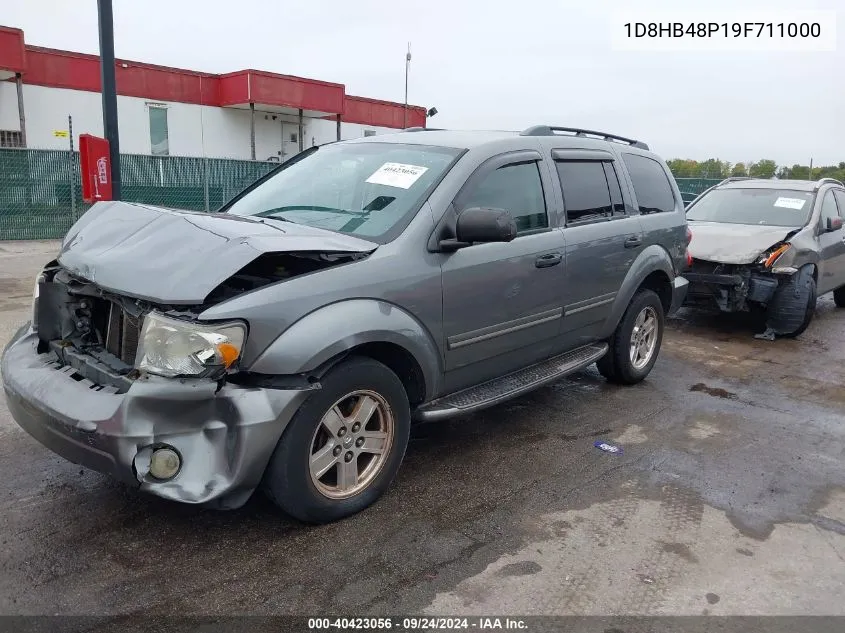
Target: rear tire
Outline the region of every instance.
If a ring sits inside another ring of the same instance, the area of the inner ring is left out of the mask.
[[[386,490],[399,470],[409,439],[411,418],[408,398],[400,379],[386,366],[372,359],[359,357],[346,360],[335,367],[321,380],[322,388],[307,399],[291,420],[278,443],[264,476],[263,488],[269,498],[292,517],[308,523],[327,523],[355,514],[375,502]]]
[[[836,306],[841,308],[845,306],[845,286],[833,290],[833,295],[834,301]]]
[[[665,320],[663,306],[657,294],[650,289],[640,289],[633,297],[609,342],[609,350],[596,364],[599,371],[609,382],[628,385],[640,382],[649,374],[656,361],[662,341]]]

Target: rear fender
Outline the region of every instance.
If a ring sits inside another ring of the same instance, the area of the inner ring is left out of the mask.
[[[654,244],[649,246],[641,252],[630,268],[615,299],[609,316],[602,329],[601,338],[610,337],[616,328],[635,293],[649,274],[658,271],[665,273],[670,283],[676,275],[670,255],[662,246]]]
[[[372,299],[353,299],[330,304],[308,314],[285,330],[247,369],[252,373],[280,376],[295,375],[324,370],[331,365],[333,360],[356,347],[369,343],[391,343],[403,348],[415,358],[422,372],[426,387],[426,401],[438,392],[442,370],[441,357],[436,344],[427,329],[408,312],[390,303]]]

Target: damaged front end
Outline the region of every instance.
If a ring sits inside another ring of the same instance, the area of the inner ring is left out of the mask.
[[[785,279],[796,272],[796,268],[775,266],[777,260],[791,248],[790,243],[779,243],[763,252],[753,263],[734,264],[710,261],[693,257],[690,269],[683,274],[689,282],[686,304],[699,307],[716,307],[723,312],[733,312],[748,311],[755,305],[764,307],[773,299],[778,288]]]
[[[377,246],[365,241],[293,227],[287,231],[250,221],[194,216],[116,202],[104,209],[95,207],[96,215],[109,217],[105,224],[80,222],[70,233],[57,260],[45,266],[36,283],[31,324],[21,329],[3,352],[2,373],[8,408],[20,426],[45,446],[70,461],[110,475],[153,494],[176,501],[228,508],[240,506],[259,484],[268,461],[289,420],[317,384],[305,380],[276,385],[256,384],[241,367],[241,354],[250,332],[246,320],[204,321],[199,316],[210,307],[278,283],[367,257]],[[186,245],[181,254],[166,248],[178,234]],[[146,257],[141,257],[140,241],[146,241]],[[209,251],[201,258],[193,250]]]

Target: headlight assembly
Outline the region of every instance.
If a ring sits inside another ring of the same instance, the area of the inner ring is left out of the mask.
[[[139,342],[135,365],[137,369],[168,377],[183,376],[205,376],[221,372],[233,366],[240,356],[246,336],[246,325],[239,322],[215,324],[200,324],[173,319],[154,312],[145,315]]]
[[[783,243],[766,251],[761,257],[758,263],[763,264],[764,268],[769,268],[782,255],[792,247],[789,243]]]

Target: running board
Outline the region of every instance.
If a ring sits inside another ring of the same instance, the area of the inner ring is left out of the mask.
[[[608,350],[607,343],[596,343],[579,348],[499,378],[448,395],[433,401],[415,410],[414,419],[421,421],[430,421],[439,420],[475,411],[495,405],[585,368],[602,357]]]

